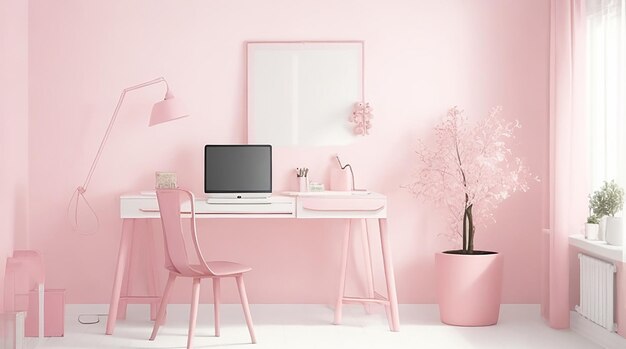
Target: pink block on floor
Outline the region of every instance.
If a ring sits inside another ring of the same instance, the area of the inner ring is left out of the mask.
[[[65,289],[51,289],[45,291],[44,318],[45,327],[44,328],[44,337],[60,337],[64,336],[65,303]]]
[[[60,337],[64,336],[65,300],[65,289],[46,289],[44,295],[44,337]],[[38,291],[31,291],[30,296],[29,307],[25,321],[25,337],[38,337],[38,324],[39,320],[38,305]]]

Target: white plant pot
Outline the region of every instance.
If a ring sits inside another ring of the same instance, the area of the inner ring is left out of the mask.
[[[605,241],[606,231],[606,219],[607,217],[605,216],[600,219],[599,226],[599,235],[598,240]]]
[[[608,244],[618,246],[622,246],[624,242],[624,238],[623,223],[622,217],[606,217],[606,225],[605,240]]]
[[[599,231],[600,227],[599,224],[586,223],[585,228],[585,238],[589,240],[600,240]]]

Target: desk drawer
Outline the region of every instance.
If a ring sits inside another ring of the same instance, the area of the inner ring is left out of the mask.
[[[124,219],[125,218],[159,218],[158,205],[157,201],[156,196],[145,196],[147,197],[137,198],[136,197],[130,198],[122,198],[120,201],[120,217]],[[146,213],[141,210],[149,210],[150,212]]]
[[[357,197],[353,198],[337,197],[299,197],[297,201],[297,218],[382,218],[386,217],[386,198],[369,198]]]

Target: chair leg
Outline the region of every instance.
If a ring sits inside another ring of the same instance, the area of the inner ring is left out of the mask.
[[[200,288],[200,278],[193,278],[192,295],[192,299],[189,323],[188,340],[187,345],[187,349],[193,348],[192,345],[196,323],[198,308]]]
[[[165,287],[163,295],[161,299],[160,305],[158,309],[158,313],[155,322],[152,333],[149,340],[154,340],[161,325],[163,324],[164,320],[170,292],[176,278],[176,274],[170,272],[168,280]]]
[[[214,320],[215,332],[215,336],[218,337],[220,336],[220,315],[219,311],[220,305],[220,278],[213,278],[212,280],[213,284],[214,304]]]
[[[236,276],[236,279],[239,292],[242,305],[244,311],[245,317],[252,343],[254,344],[256,343],[256,339],[249,307],[247,296],[243,279],[243,275],[239,274],[241,275]]]

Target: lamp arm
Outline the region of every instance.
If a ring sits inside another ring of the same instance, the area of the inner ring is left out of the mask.
[[[90,181],[105,145],[107,141],[117,117],[125,96],[127,92],[135,90],[155,84],[162,82],[166,83],[167,91],[169,91],[169,86],[163,76],[155,79],[136,85],[126,88],[122,92],[119,99],[112,116],[104,136],[100,144],[99,148],[95,157],[91,165],[90,169],[86,178],[82,186],[77,188],[78,192],[82,194],[86,191]]]
[[[79,231],[78,213],[79,201],[83,200],[86,206],[95,218],[96,224],[95,232],[97,231],[99,224],[99,219],[94,209],[85,197],[85,193],[89,184],[96,167],[116,120],[120,109],[125,97],[126,93],[135,90],[152,85],[163,82],[166,84],[167,89],[166,94],[166,99],[169,94],[169,86],[163,76],[155,79],[136,85],[124,89],[120,96],[104,136],[102,139],[99,147],[83,185],[76,188],[70,200],[67,210],[68,219],[74,231]]]
[[[338,162],[341,169],[344,170],[345,168],[349,168],[350,170],[351,175],[352,179],[352,190],[355,191],[354,173],[351,165],[350,164],[342,165],[342,163],[338,155],[336,155],[336,158]]]

